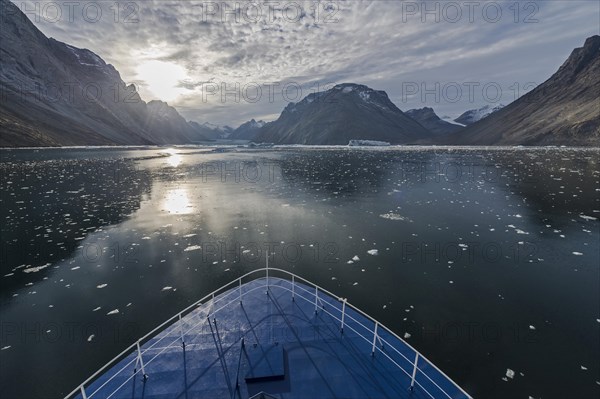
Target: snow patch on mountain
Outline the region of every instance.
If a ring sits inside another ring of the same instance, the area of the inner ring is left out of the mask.
[[[441,119],[446,122],[456,125],[464,127],[466,126],[465,124],[457,122],[450,117],[451,116],[446,115],[444,116],[442,116]]]
[[[103,67],[105,64],[103,60],[98,56],[92,52],[86,49],[80,49],[71,45],[65,44],[65,45],[75,56],[80,64],[82,65],[98,67]]]
[[[482,119],[499,110],[503,108],[506,105],[500,104],[493,106],[487,104],[480,108],[469,110],[465,112],[453,121],[466,125],[468,125],[477,122]]]

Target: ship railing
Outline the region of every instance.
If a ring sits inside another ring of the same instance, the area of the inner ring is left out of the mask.
[[[422,370],[423,366],[431,367],[441,376],[455,387],[455,389],[467,398],[472,397],[429,360],[402,338],[366,313],[351,304],[344,298],[339,297],[327,290],[305,279],[283,269],[270,268],[270,272],[278,272],[289,277],[290,283],[290,288],[283,286],[278,287],[289,291],[294,299],[299,297],[315,305],[315,312],[322,311],[326,313],[340,324],[340,330],[348,329],[365,341],[372,345],[371,354],[380,353],[384,356],[405,374],[411,381],[410,385],[411,389],[416,385],[431,398],[436,399],[441,396],[430,393],[423,384],[419,381],[418,376],[424,376],[445,398],[454,398],[453,393],[449,393],[436,382],[427,372]],[[414,357],[414,359],[409,358],[381,335],[380,330],[393,337],[403,344]],[[349,307],[373,323],[373,329],[352,316],[345,308]],[[340,308],[334,306],[326,307],[331,304],[322,301],[319,297],[319,293],[327,294],[328,296],[338,300],[341,304]],[[401,357],[411,366],[408,370],[402,366],[386,352],[390,349]],[[298,281],[312,288],[308,289],[296,284]],[[337,314],[332,313],[327,309],[334,309]],[[351,326],[361,327],[362,332]],[[299,291],[309,297],[298,295]],[[354,323],[348,323],[348,319]]]
[[[449,393],[437,383],[424,367],[434,369],[437,374],[450,383],[456,390],[467,398],[472,397],[442,371],[402,338],[366,313],[329,291],[293,273],[282,269],[265,267],[251,271],[224,285],[190,305],[141,337],[98,370],[64,398],[73,398],[79,395],[83,399],[91,399],[97,396],[105,386],[123,373],[133,373],[115,389],[110,394],[102,393],[101,397],[109,399],[134,378],[140,374],[144,380],[148,377],[145,370],[155,359],[169,349],[176,347],[179,342],[185,349],[185,337],[196,333],[199,327],[205,324],[221,310],[237,302],[242,304],[244,296],[254,291],[264,289],[267,295],[271,289],[269,280],[273,273],[283,276],[290,283],[289,287],[280,284],[276,287],[289,291],[293,300],[299,298],[314,304],[316,313],[322,311],[338,322],[340,331],[349,330],[372,346],[371,355],[381,354],[399,369],[410,379],[410,390],[417,386],[430,397],[436,399],[442,396],[433,394],[423,385],[421,376],[431,383],[443,397],[452,398],[455,393]],[[102,373],[132,355],[135,355],[115,373],[92,391],[89,390],[91,385]],[[200,317],[200,321],[189,326],[184,326],[184,317],[196,310],[205,311],[205,317]],[[165,334],[157,338],[155,333],[179,323],[179,335],[174,340],[172,335]],[[243,280],[259,280],[262,276],[266,284],[256,286],[243,290]],[[398,340],[411,355],[403,353],[382,335],[387,335]],[[373,327],[368,326],[355,318],[346,308],[350,308],[371,322]],[[319,297],[319,293],[325,294],[341,303],[339,308]],[[392,356],[392,352],[404,359],[409,367],[404,367]],[[167,337],[172,339],[164,346],[158,347],[159,343],[167,341]],[[148,360],[148,354],[150,350],[158,352]],[[209,305],[207,310],[203,305]],[[228,290],[224,295],[218,296]]]

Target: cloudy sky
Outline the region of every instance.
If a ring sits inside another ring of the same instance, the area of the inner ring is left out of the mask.
[[[269,120],[276,119],[286,103],[343,82],[361,83],[386,92],[401,110],[430,106],[441,116],[457,116],[465,110],[488,104],[507,103],[548,78],[562,63],[574,48],[582,45],[586,37],[600,33],[600,2],[596,1],[500,1],[286,1],[122,1],[14,1],[46,35],[75,46],[90,49],[117,68],[125,82],[136,84],[143,100],[162,99],[174,106],[189,120],[235,126],[251,118]]]

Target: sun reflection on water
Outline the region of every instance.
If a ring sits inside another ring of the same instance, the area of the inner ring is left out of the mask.
[[[190,214],[193,210],[187,189],[183,188],[178,188],[170,190],[166,193],[165,200],[163,204],[163,210],[171,214]]]
[[[169,153],[169,157],[166,158],[166,161],[170,167],[175,167],[179,166],[182,160],[182,156],[178,153],[176,149],[169,149],[166,151],[168,155]]]

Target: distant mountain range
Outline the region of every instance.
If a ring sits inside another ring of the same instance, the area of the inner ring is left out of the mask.
[[[393,144],[401,144],[412,143],[424,138],[433,137],[432,133],[400,110],[392,103],[384,91],[377,91],[363,85],[346,83],[337,85],[327,91],[309,94],[301,102],[288,104],[276,121],[266,124],[258,132],[254,140],[282,144],[347,145],[351,139],[365,139],[389,142]]]
[[[188,122],[196,129],[198,133],[207,138],[213,140],[222,139],[226,139],[230,137],[234,130],[234,129],[228,126],[221,126],[217,125],[207,122],[201,124],[197,122],[192,121]]]
[[[428,107],[402,112],[389,98],[386,92],[353,83],[339,84],[328,90],[310,94],[299,102],[288,104],[277,120],[267,123],[253,119],[235,128],[188,121],[173,107],[162,101],[143,102],[133,85],[126,85],[116,69],[90,50],[77,48],[44,36],[14,4],[7,0],[0,0],[0,147],[86,145],[109,145],[184,144],[226,139],[245,140],[283,144],[312,144],[347,145],[350,140],[375,140],[394,144],[545,145],[600,145],[600,36],[589,37],[582,48],[575,49],[569,58],[550,79],[507,106],[487,106],[465,112],[452,122],[440,118]]]
[[[232,134],[228,137],[232,139],[250,140],[254,140],[259,131],[266,123],[261,120],[257,122],[253,118],[249,121],[244,123],[232,132]]]
[[[406,111],[406,114],[417,121],[431,132],[437,135],[441,135],[456,132],[463,129],[463,126],[458,124],[445,121],[438,117],[432,108],[425,107],[420,109],[413,109]]]

